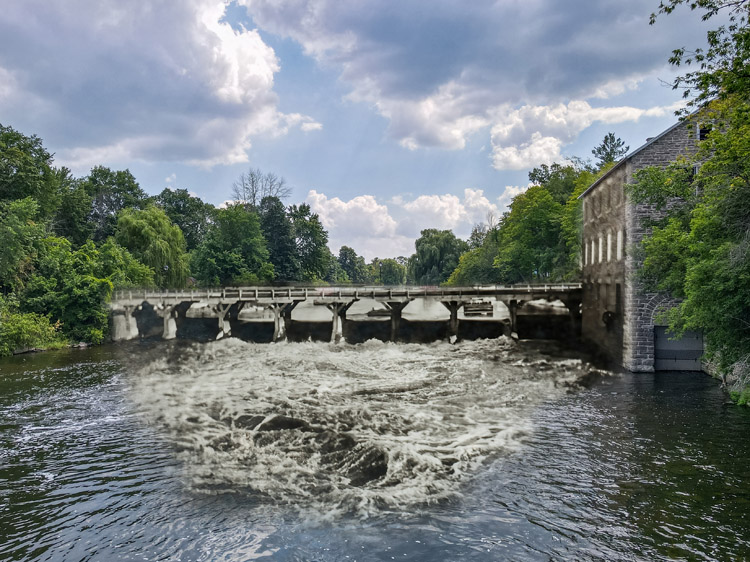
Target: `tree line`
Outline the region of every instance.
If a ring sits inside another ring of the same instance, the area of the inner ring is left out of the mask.
[[[282,283],[347,283],[352,276],[358,282],[403,283],[401,265],[392,260],[380,260],[363,267],[363,260],[344,247],[337,259],[328,248],[328,233],[308,204],[286,206],[282,200],[291,194],[282,177],[252,169],[241,175],[231,190],[235,201],[219,209],[182,189],[165,189],[157,196],[148,196],[128,170],[118,171],[96,165],[86,177],[74,178],[68,169],[54,166],[53,158],[40,139],[0,124],[0,279],[0,355],[7,355],[19,349],[62,346],[69,341],[99,343],[106,339],[108,322],[107,303],[114,290],[134,287],[179,288],[191,285],[207,286]]]
[[[57,168],[41,139],[0,124],[0,244],[5,248],[0,258],[0,355],[30,347],[63,345],[68,341],[100,343],[107,337],[108,315],[106,305],[114,290],[135,287],[169,288],[271,284],[322,284],[433,285],[550,280],[574,277],[578,247],[578,207],[575,198],[590,181],[593,173],[590,165],[545,165],[532,171],[529,179],[537,184],[514,199],[508,214],[475,227],[468,242],[460,239],[449,230],[425,229],[415,243],[415,253],[410,256],[367,261],[352,248],[344,245],[335,257],[328,247],[328,233],[308,204],[284,205],[291,192],[283,178],[254,169],[242,174],[232,187],[232,203],[218,208],[190,194],[186,189],[165,189],[156,196],[148,196],[130,172],[95,166],[86,177],[75,178],[66,167]],[[616,150],[621,142],[613,136],[597,150]]]

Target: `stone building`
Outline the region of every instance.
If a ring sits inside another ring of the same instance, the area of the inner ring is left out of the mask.
[[[646,372],[657,370],[699,370],[702,341],[699,334],[687,334],[678,342],[670,340],[659,320],[658,312],[677,303],[669,294],[644,292],[635,274],[641,265],[632,252],[646,235],[642,219],[657,215],[653,206],[633,203],[628,196],[625,186],[633,181],[633,174],[640,169],[651,166],[665,166],[679,157],[692,155],[697,147],[697,139],[692,126],[685,122],[678,122],[621,160],[581,195],[583,216],[582,261],[583,280],[582,337],[602,350],[614,364],[631,371]]]

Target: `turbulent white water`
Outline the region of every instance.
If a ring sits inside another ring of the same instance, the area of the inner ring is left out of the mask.
[[[132,379],[131,397],[146,420],[156,426],[172,444],[185,469],[186,481],[192,491],[210,493],[237,492],[329,517],[352,512],[364,517],[381,511],[405,510],[460,494],[461,487],[485,460],[515,447],[533,429],[528,421],[535,406],[562,394],[588,373],[588,367],[579,359],[554,359],[517,348],[513,341],[503,338],[450,344],[394,344],[372,341],[355,346],[314,343],[251,344],[234,339],[158,350],[159,357],[147,360]]]

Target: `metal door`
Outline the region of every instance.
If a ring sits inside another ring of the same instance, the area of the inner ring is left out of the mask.
[[[654,326],[654,370],[675,370],[698,371],[702,370],[700,359],[703,353],[703,340],[701,332],[686,331],[680,339],[670,339],[675,337],[666,333],[667,326]]]

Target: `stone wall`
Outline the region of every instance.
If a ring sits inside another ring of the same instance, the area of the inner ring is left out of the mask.
[[[652,205],[638,204],[628,201],[626,208],[626,227],[630,233],[631,250],[626,261],[626,287],[623,366],[631,371],[642,372],[652,372],[654,368],[654,325],[655,317],[661,309],[672,307],[680,301],[662,293],[646,293],[637,279],[637,272],[643,265],[634,251],[651,229],[643,225],[646,221],[660,218],[664,215]],[[626,181],[631,184],[634,175],[638,170],[651,166],[665,166],[681,157],[690,157],[697,150],[697,141],[689,124],[682,122],[666,132],[660,137],[630,158],[626,166]]]
[[[582,244],[583,280],[582,337],[587,341],[594,342],[616,365],[622,363],[625,272],[626,238],[624,177],[625,167],[613,171],[589,194],[583,200],[583,214],[584,224]]]
[[[634,172],[649,166],[665,166],[682,156],[689,157],[698,147],[692,128],[682,121],[636,151],[602,178],[583,198],[584,213],[583,252],[584,303],[582,323],[583,338],[599,346],[615,363],[633,371],[654,371],[654,323],[658,310],[675,305],[678,301],[665,294],[645,293],[637,278],[637,273],[643,263],[638,260],[635,250],[650,230],[644,225],[644,218],[656,219],[661,214],[652,205],[636,204],[627,197],[626,185],[632,183]],[[615,259],[607,259],[609,232],[622,238],[611,243]]]

